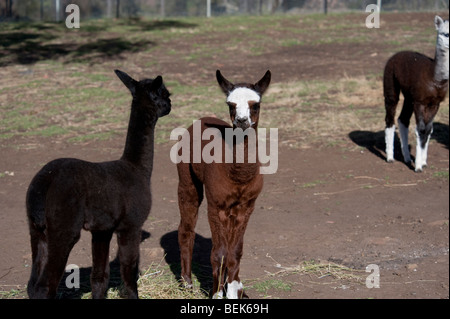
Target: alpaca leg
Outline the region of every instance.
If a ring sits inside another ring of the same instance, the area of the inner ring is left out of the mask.
[[[394,145],[395,129],[395,125],[391,126],[393,127],[386,127],[385,132],[385,136],[386,152],[387,162],[391,163],[394,162]]]
[[[37,281],[41,275],[46,262],[48,257],[48,253],[46,238],[44,232],[37,229],[32,225],[30,225],[31,248],[32,250],[32,268],[30,278],[28,283],[27,288],[28,295],[30,299],[35,299],[35,288]]]
[[[428,136],[425,146],[425,147],[422,154],[422,159],[423,167],[425,167],[427,166],[427,162],[428,148],[431,136],[433,132],[433,128]]]
[[[416,127],[416,148],[415,171],[417,172],[422,172],[423,168],[427,166],[427,157],[428,147],[432,131],[432,126],[431,124],[431,129],[423,131],[419,130]]]
[[[71,250],[80,237],[79,231],[71,233],[70,231],[53,229],[49,226],[47,230],[48,236],[47,252],[48,256],[46,262],[38,279],[35,286],[35,294],[34,298],[42,299],[47,298],[51,299],[56,297],[57,289],[60,281],[64,273],[65,266]]]
[[[244,289],[239,277],[240,263],[243,251],[244,234],[251,214],[254,208],[252,204],[248,207],[240,210],[233,209],[230,220],[229,227],[227,231],[228,239],[227,277],[228,275],[227,295],[226,293],[228,299],[243,299],[249,297],[244,293]]]
[[[414,110],[412,101],[410,97],[405,97],[402,110],[400,115],[398,119],[399,130],[401,143],[401,148],[403,157],[405,163],[409,164],[411,162],[411,158],[409,148],[408,136],[409,132],[408,128],[410,123],[410,119],[412,115]]]
[[[227,258],[225,243],[224,242],[215,244],[213,239],[213,247],[211,253],[211,261],[213,276],[213,290],[212,288],[213,295],[213,299],[223,299],[223,294],[225,277]]]
[[[438,108],[429,108],[425,111],[426,108],[422,105],[417,105],[415,109],[416,119],[416,149],[415,172],[422,172],[423,167],[427,165],[427,154],[429,142],[431,135],[433,131],[433,118],[436,113]]]
[[[138,299],[137,281],[139,274],[139,247],[141,235],[141,228],[137,229],[129,229],[119,232],[117,235],[119,250],[120,269],[123,282],[128,294],[128,299]]]
[[[415,134],[416,132],[416,150],[415,167],[415,171],[418,172],[422,172],[423,170],[422,163],[423,149],[421,145],[422,143],[420,135],[417,129],[416,128]]]
[[[385,131],[386,155],[387,162],[394,162],[394,147],[395,125],[395,118],[396,110],[399,99],[400,89],[393,73],[392,67],[386,66],[383,79],[383,85],[385,108],[386,113],[385,118],[385,122],[386,126]]]
[[[192,281],[191,276],[192,270],[191,266],[192,262],[193,249],[195,240],[195,228],[198,216],[198,206],[194,204],[188,203],[180,204],[180,210],[185,217],[181,219],[180,224],[178,230],[178,239],[180,250],[181,272],[181,277],[185,284],[187,288],[192,288]]]
[[[228,270],[227,290],[226,295],[227,299],[247,299],[248,297],[244,292],[244,288],[241,282],[239,277],[240,261],[242,256],[243,240],[243,235],[240,241],[235,247],[229,247],[229,252],[227,260],[227,272]]]
[[[211,261],[213,276],[213,299],[222,299],[223,297],[224,284],[227,261],[227,251],[228,251],[226,235],[226,226],[225,228],[223,219],[226,219],[226,215],[224,211],[219,211],[208,207],[208,220],[210,225],[212,237],[212,242]]]
[[[91,276],[92,298],[95,299],[103,299],[108,286],[109,280],[109,251],[110,241],[112,236],[112,232],[106,231],[108,232],[92,232],[92,248],[93,264]]]
[[[45,298],[55,298],[60,281],[64,273],[66,262],[73,247],[79,239],[82,227],[82,223],[79,219],[79,215],[75,206],[71,211],[69,208],[62,210],[58,208],[67,206],[57,202],[48,201],[46,204],[45,215],[45,230],[41,229],[37,229],[34,225],[30,225],[30,233],[32,237],[32,248],[34,257],[33,266],[34,268],[32,276],[36,274],[36,278],[31,280],[34,284],[34,292],[32,298],[44,299]]]
[[[398,121],[400,137],[402,154],[403,154],[404,162],[408,164],[411,162],[409,147],[408,134],[409,136],[409,128],[403,124],[400,118],[399,117]]]
[[[385,120],[386,124],[385,133],[386,157],[387,162],[394,162],[394,149],[395,127],[395,114],[398,98],[397,97],[397,101],[391,102],[390,103],[386,102],[386,115]]]
[[[198,217],[198,210],[203,198],[203,186],[201,183],[191,172],[188,164],[184,165],[182,164],[178,166],[178,170],[180,178],[178,189],[178,200],[181,219],[178,229],[178,239],[180,251],[181,271],[181,277],[187,288],[192,288],[191,269],[193,249],[195,240],[195,228]]]

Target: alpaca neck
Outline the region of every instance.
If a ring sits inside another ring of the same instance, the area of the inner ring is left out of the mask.
[[[139,111],[139,107],[133,99],[126,141],[124,151],[121,160],[129,162],[136,166],[138,168],[143,170],[147,177],[151,176],[153,164],[154,133],[154,129],[156,122],[156,118],[145,112]]]
[[[231,179],[237,183],[241,184],[245,184],[252,179],[259,173],[259,169],[260,165],[258,158],[258,153],[257,132],[255,128],[255,140],[251,137],[248,136],[244,138],[243,145],[244,163],[238,163],[238,158],[237,153],[238,145],[234,142],[233,159],[233,163],[227,164],[226,166],[227,170],[227,174]]]
[[[434,80],[437,82],[441,82],[449,79],[449,50],[445,48],[438,47],[436,48],[435,61]]]

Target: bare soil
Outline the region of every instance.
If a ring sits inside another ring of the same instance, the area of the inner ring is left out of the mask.
[[[347,146],[331,147],[316,145],[303,149],[292,148],[280,141],[278,170],[275,175],[265,175],[265,183],[245,235],[244,253],[241,264],[241,279],[249,286],[248,295],[254,298],[449,298],[449,148],[448,123],[435,123],[435,130],[440,131],[440,139],[432,139],[429,149],[429,168],[419,175],[401,161],[401,155],[394,164],[387,164],[384,157],[384,119],[380,117],[380,130],[376,132],[364,131],[342,132]],[[99,162],[120,157],[125,137],[78,144],[38,137],[12,139],[0,146],[0,173],[9,172],[0,178],[0,231],[2,235],[0,258],[0,290],[24,289],[30,275],[31,255],[25,208],[25,194],[29,183],[36,172],[47,162],[57,157],[74,157]],[[221,63],[249,74],[261,74],[261,65],[272,71],[275,79],[338,78],[345,75],[356,76],[369,72],[380,72],[389,54],[381,47],[373,47],[323,44],[312,47],[282,47],[276,52],[233,64],[233,59]],[[155,145],[154,171],[152,179],[153,205],[150,216],[143,228],[146,234],[141,244],[141,270],[153,263],[169,264],[176,274],[178,258],[177,230],[179,218],[177,200],[177,179],[176,166],[169,159],[170,143]],[[338,264],[360,271],[363,281],[358,282],[329,275],[321,276],[288,270],[312,260],[317,262]],[[206,215],[206,206],[202,205],[197,231],[194,261],[204,273],[209,271],[210,233]],[[83,232],[81,239],[73,249],[69,261],[88,272],[91,266],[90,233]],[[160,66],[166,76],[187,80],[185,77],[205,68],[198,64],[188,65],[167,60],[162,57]],[[363,271],[371,263],[380,267],[380,288],[367,289],[364,278],[370,274]],[[288,289],[272,287],[264,291],[256,289],[254,283],[276,280],[290,284]],[[433,16],[429,14],[414,14],[412,18],[422,21]],[[111,261],[117,256],[115,242],[111,249]],[[210,70],[220,67],[219,62],[211,62]],[[203,280],[202,286],[208,288],[208,280]]]
[[[419,175],[401,162],[389,164],[368,150],[348,151],[332,148],[300,150],[283,147],[279,149],[279,168],[277,174],[265,176],[265,185],[247,229],[241,269],[242,280],[270,280],[268,273],[277,273],[284,267],[294,267],[311,260],[334,263],[363,271],[368,264],[377,264],[380,268],[380,288],[369,289],[362,283],[348,282],[334,278],[321,278],[289,272],[278,279],[292,283],[289,291],[277,290],[261,293],[249,290],[250,297],[303,298],[448,298],[448,244],[449,180],[434,174],[448,168],[448,145],[433,143],[430,147],[430,161],[432,168]],[[2,150],[2,165],[15,175],[2,177],[1,208],[2,257],[0,263],[2,290],[25,288],[30,272],[31,257],[24,203],[26,189],[35,172],[50,159],[68,155],[94,161],[120,157],[122,140],[84,145],[54,144],[39,140],[29,144],[29,149],[6,148]],[[166,262],[171,265],[179,263],[177,237],[178,218],[176,166],[169,159],[170,144],[156,145],[152,186],[154,202],[150,217],[143,227],[149,234],[141,245],[141,268],[145,269],[152,263]],[[198,234],[194,262],[209,268],[210,233],[203,204],[197,230]],[[72,252],[68,262],[87,269],[91,266],[90,235],[85,232]],[[111,260],[115,259],[116,247],[111,248]]]

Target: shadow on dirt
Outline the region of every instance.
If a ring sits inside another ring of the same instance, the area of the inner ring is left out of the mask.
[[[206,238],[196,234],[195,238],[192,261],[192,267],[193,281],[195,276],[200,283],[200,287],[205,293],[209,293],[212,289],[212,267],[210,261],[210,257],[212,246],[212,242],[210,238]],[[178,241],[178,231],[173,231],[162,236],[160,243],[165,252],[165,260],[170,267],[177,280],[181,280],[181,270],[180,253]]]
[[[80,45],[74,43],[54,44],[49,44],[42,40],[40,36],[23,33],[14,33],[16,34],[6,36],[6,40],[10,42],[18,42],[18,45],[11,45],[11,47],[1,50],[7,58],[0,60],[0,67],[12,64],[31,64],[45,60],[50,60],[67,57],[72,62],[84,62],[91,63],[102,60],[115,58],[122,59],[122,54],[138,52],[156,45],[153,41],[143,41],[129,40],[121,38],[99,39]]]
[[[384,131],[373,132],[369,131],[354,131],[349,134],[349,138],[357,145],[365,148],[373,154],[386,162],[385,149],[385,136]],[[433,133],[431,139],[436,141],[441,144],[449,150],[449,125],[437,122],[433,126]],[[401,153],[401,146],[399,138],[396,132],[394,143],[394,159],[397,161],[403,162],[403,157]],[[412,165],[408,165],[409,168],[413,169]],[[414,156],[411,156],[413,162],[414,160]]]
[[[73,283],[73,271],[66,271],[63,276],[61,280],[58,288],[57,299],[81,299],[83,295],[92,291],[90,283],[90,278],[92,267],[87,267],[83,268],[79,268],[79,276],[80,284],[79,288],[68,288],[66,285],[66,279],[69,283]],[[109,263],[110,271],[110,276],[108,288],[118,288],[122,286],[122,282],[120,270],[120,265],[119,256],[117,255],[115,259]],[[141,242],[150,237],[152,235],[146,231],[142,231],[141,238]],[[124,290],[119,289],[121,297],[126,298]],[[68,277],[72,275],[72,277]]]
[[[65,28],[64,23],[12,23],[0,29],[0,67],[15,64],[27,65],[46,60],[63,59],[63,63],[72,62],[78,62],[95,63],[106,59],[123,59],[125,54],[139,52],[157,46],[156,42],[150,40],[136,39],[131,39],[127,36],[113,37],[107,32],[113,27],[121,27],[130,32],[150,32],[172,28],[192,28],[197,26],[196,24],[186,23],[174,20],[154,21],[149,21],[138,19],[123,19],[116,23],[106,20],[100,22],[100,23],[89,21],[76,30]]]
[[[354,131],[349,134],[350,139],[356,144],[361,147],[365,148],[373,154],[386,162],[385,147],[385,135],[384,131],[373,132],[369,131]],[[400,141],[398,136],[396,132],[394,142],[394,159],[397,161],[403,161],[403,157],[401,153]]]
[[[159,20],[145,21],[139,18],[132,18],[123,20],[118,24],[122,25],[133,26],[137,27],[135,31],[155,31],[168,29],[175,28],[173,29],[193,28],[197,27],[197,24],[184,22],[171,19],[163,20]]]
[[[449,125],[437,122],[433,124],[433,133],[431,138],[435,140],[439,143],[446,147],[446,149],[449,149]]]

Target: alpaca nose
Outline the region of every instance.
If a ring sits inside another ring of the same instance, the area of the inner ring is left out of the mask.
[[[244,130],[246,130],[249,126],[250,128],[250,123],[248,119],[249,118],[243,117],[238,117],[240,118],[236,118],[234,123],[236,127],[240,128]]]
[[[246,124],[247,121],[248,123],[248,119],[246,118],[237,118],[236,120],[237,124],[244,125],[242,124]]]

